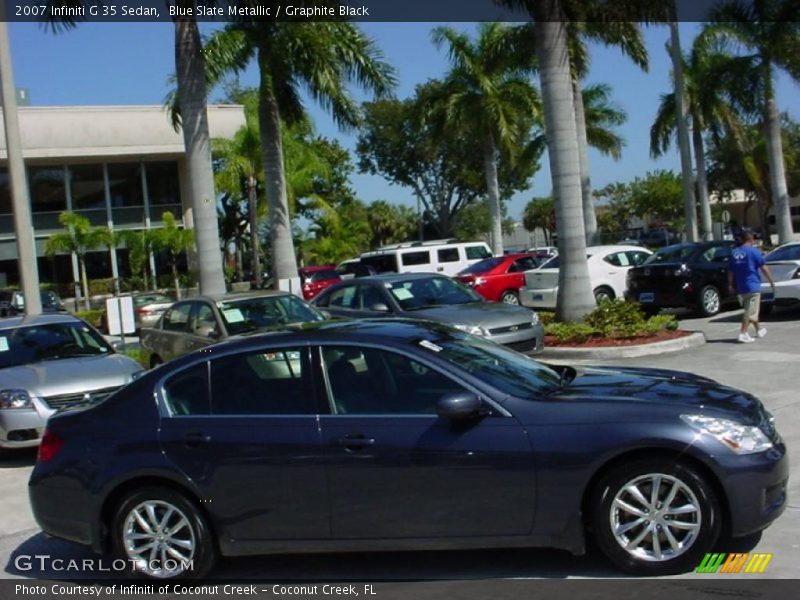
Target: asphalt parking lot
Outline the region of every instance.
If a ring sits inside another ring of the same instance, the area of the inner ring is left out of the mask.
[[[762,578],[796,578],[798,549],[800,545],[800,477],[798,473],[800,438],[800,420],[797,375],[800,370],[800,310],[775,310],[765,323],[769,335],[751,344],[736,344],[740,311],[727,312],[710,319],[682,318],[682,327],[702,331],[708,340],[704,346],[680,352],[632,359],[620,359],[603,363],[685,370],[708,376],[757,395],[775,416],[778,428],[788,445],[793,476],[790,480],[788,507],[783,516],[765,532],[755,547],[760,552],[772,552],[774,556]],[[564,551],[524,550],[304,555],[246,558],[225,561],[214,574],[218,578],[289,581],[410,581],[429,580],[446,581],[515,579],[614,578],[621,576],[594,550],[581,557],[573,557]],[[44,537],[35,524],[28,505],[27,480],[35,460],[35,452],[25,452],[0,461],[0,565],[5,579],[63,579],[65,574],[21,566],[18,556],[44,554],[67,560],[92,557],[90,551],[77,545]],[[581,360],[580,364],[600,364],[595,361]],[[679,578],[700,577],[692,572]]]

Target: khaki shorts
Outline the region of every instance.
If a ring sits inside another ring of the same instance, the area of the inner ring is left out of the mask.
[[[751,293],[749,294],[742,294],[739,296],[740,302],[744,310],[742,318],[742,322],[745,323],[751,321],[758,321],[759,317],[760,299],[761,293]]]

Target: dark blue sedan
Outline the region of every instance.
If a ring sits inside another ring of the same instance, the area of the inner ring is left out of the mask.
[[[751,395],[690,374],[648,369],[549,367],[499,345],[443,325],[413,321],[367,320],[316,324],[224,343],[180,358],[146,374],[98,405],[59,413],[50,420],[30,482],[30,498],[37,521],[47,534],[92,546],[98,553],[112,552],[135,572],[154,577],[201,577],[212,568],[218,557],[283,552],[554,546],[581,554],[589,531],[605,554],[623,570],[651,576],[694,569],[720,536],[744,536],[765,529],[785,509],[788,467],[783,443],[763,405]]]

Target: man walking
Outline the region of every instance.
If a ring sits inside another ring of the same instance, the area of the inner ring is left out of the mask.
[[[759,319],[761,281],[759,270],[769,282],[774,295],[775,284],[770,272],[759,250],[753,247],[754,235],[750,232],[745,230],[742,234],[742,244],[734,249],[729,260],[729,286],[731,292],[739,294],[740,302],[744,308],[738,342],[743,343],[749,343],[756,340],[749,335],[748,328],[751,323],[755,328],[756,336],[760,338],[764,337],[768,331],[760,326]]]

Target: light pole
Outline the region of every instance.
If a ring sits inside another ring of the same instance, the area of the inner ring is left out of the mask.
[[[42,309],[39,288],[39,279],[27,181],[22,153],[16,99],[16,90],[13,77],[7,24],[5,20],[4,8],[0,5],[0,86],[2,93],[2,107],[11,190],[14,221],[21,288],[24,296],[24,311],[26,315],[41,315]]]

